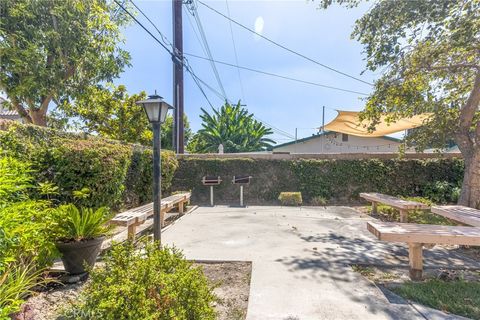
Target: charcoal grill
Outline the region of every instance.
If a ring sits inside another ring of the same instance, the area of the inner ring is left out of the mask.
[[[252,176],[246,175],[235,175],[237,176],[233,176],[233,178],[232,183],[240,186],[240,206],[243,207],[244,205],[243,187],[246,185],[249,185],[252,178]]]
[[[220,177],[221,176],[204,176],[202,179],[202,184],[210,187],[210,205],[213,206],[214,206],[214,197],[213,188],[215,185],[219,185],[222,181]]]

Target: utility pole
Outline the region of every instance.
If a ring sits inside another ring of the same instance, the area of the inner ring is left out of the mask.
[[[325,114],[325,106],[322,106],[322,124],[320,140],[321,142],[321,150],[322,154],[324,151],[324,147],[325,141],[324,136],[325,128],[324,130]]]
[[[324,128],[325,112],[325,106],[323,106],[322,109],[322,132],[324,132]]]
[[[175,108],[174,117],[173,140],[173,147],[177,154],[184,154],[184,90],[183,67],[183,44],[182,11],[182,0],[172,0],[173,30],[173,47],[175,57],[173,59],[173,103]]]

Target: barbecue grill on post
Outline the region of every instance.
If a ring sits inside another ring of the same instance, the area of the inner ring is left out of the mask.
[[[213,206],[214,206],[214,201],[213,186],[218,185],[220,184],[222,180],[221,181],[220,176],[204,176],[202,179],[202,184],[206,186],[210,186],[210,205]]]
[[[252,177],[253,176],[244,175],[241,175],[237,176],[233,176],[233,181],[232,179],[233,184],[241,185],[240,186],[240,206],[242,207],[244,206],[243,195],[243,189],[244,185],[248,185],[249,184]]]

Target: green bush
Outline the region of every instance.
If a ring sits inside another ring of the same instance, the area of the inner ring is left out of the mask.
[[[237,174],[247,174],[253,176],[251,183],[244,190],[245,199],[250,204],[275,204],[280,192],[287,190],[295,190],[301,192],[305,203],[312,203],[313,199],[320,197],[334,203],[348,203],[360,201],[359,192],[377,192],[394,195],[407,196],[425,196],[424,191],[426,185],[440,181],[446,181],[453,186],[460,186],[463,178],[463,160],[438,158],[430,159],[391,159],[319,160],[312,159],[280,160],[240,158],[201,158],[187,157],[179,160],[179,167],[176,172],[172,188],[178,190],[192,190],[192,201],[198,203],[209,203],[209,189],[201,184],[202,177],[207,175],[220,176],[225,181],[220,185],[215,187],[215,202],[229,204],[238,201],[238,187],[229,183],[232,176]]]
[[[144,246],[141,250],[137,250],[131,243],[118,244],[114,245],[112,250],[105,255],[103,267],[92,270],[90,274],[91,279],[82,292],[79,301],[64,313],[66,319],[102,319],[106,320],[137,319],[215,319],[215,312],[212,305],[215,299],[212,290],[201,270],[192,266],[177,249],[164,247],[159,250],[156,243],[149,243],[143,242]]]
[[[452,203],[456,203],[460,195],[461,189],[456,185],[447,181],[437,181],[426,184],[423,189],[423,195],[430,199],[434,202],[439,204]]]
[[[51,235],[51,231],[54,224],[52,210],[48,201],[29,199],[28,192],[33,182],[32,173],[29,165],[10,157],[0,157],[0,262],[0,275],[10,263],[25,261],[28,263],[34,263],[40,268],[49,264],[57,253]]]
[[[46,128],[12,122],[7,122],[2,125],[0,132],[0,144],[5,152],[21,160],[30,162],[34,171],[34,178],[35,182],[51,183],[58,188],[55,198],[61,203],[69,203],[73,202],[80,206],[89,207],[98,207],[105,206],[115,209],[123,206],[132,207],[137,206],[150,200],[152,196],[151,186],[152,176],[152,154],[151,150],[137,145],[125,144],[115,141],[81,134],[67,133]],[[167,193],[170,189],[173,176],[178,164],[173,152],[165,151],[162,154],[162,191]],[[89,189],[88,197],[76,198],[74,192],[83,189]],[[41,198],[42,195],[33,193],[34,197]]]
[[[54,223],[52,217],[52,210],[48,201],[29,199],[28,192],[33,186],[32,172],[28,163],[22,162],[10,157],[0,156],[0,319],[9,319],[10,314],[18,311],[24,298],[31,288],[38,284],[39,277],[41,270],[51,262],[57,254],[51,233]]]
[[[281,192],[278,198],[282,205],[287,206],[298,206],[302,205],[303,201],[302,200],[302,194],[299,192]]]
[[[48,151],[48,162],[44,162],[43,168],[37,168],[45,174],[44,179],[52,182],[59,187],[61,201],[67,203],[76,202],[79,206],[88,207],[98,207],[105,206],[116,208],[122,205],[122,196],[125,188],[124,184],[132,153],[130,147],[126,145],[114,144],[99,140],[63,140]],[[89,197],[79,199],[74,197],[73,191],[82,189],[86,188],[90,190]]]

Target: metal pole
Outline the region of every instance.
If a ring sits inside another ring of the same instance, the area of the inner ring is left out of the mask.
[[[240,206],[243,207],[243,185],[240,185]]]
[[[160,135],[161,126],[160,122],[156,122],[152,124],[154,136],[153,143],[153,205],[154,217],[153,226],[154,240],[158,241],[159,247],[161,244],[161,214],[160,210],[161,206],[161,152]]]
[[[321,153],[325,152],[324,151],[324,145],[325,141],[324,136],[325,131],[324,129],[325,111],[325,106],[322,106],[322,127],[320,139],[321,143]]]
[[[183,66],[183,45],[182,4],[182,0],[172,0],[173,30],[173,43],[175,59],[174,60],[173,87],[174,105],[176,109],[175,116],[175,123],[174,140],[175,144],[174,149],[177,153],[182,154],[184,153],[184,125],[183,121],[184,107],[184,89]]]
[[[324,132],[324,128],[325,112],[325,106],[323,106],[322,111],[322,132]]]
[[[213,190],[213,186],[210,186],[210,202],[211,206],[214,206],[214,200],[213,196],[214,198]]]
[[[297,152],[296,148],[298,147],[296,145],[297,143],[298,134],[297,136],[298,131],[298,128],[295,128],[295,145],[294,149],[295,153]]]

